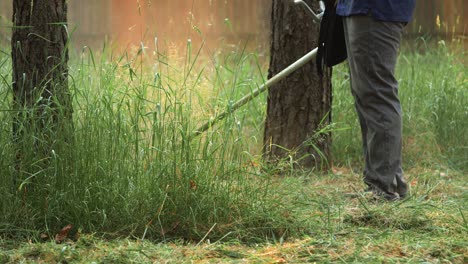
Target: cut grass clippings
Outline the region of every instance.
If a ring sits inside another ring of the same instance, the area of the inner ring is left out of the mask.
[[[426,171],[418,174],[427,181],[413,182],[410,199],[391,203],[370,201],[364,198],[349,198],[346,194],[360,187],[358,174],[340,174],[341,169],[337,168],[338,174],[322,175],[278,179],[275,183],[285,191],[281,195],[292,204],[289,213],[299,221],[308,222],[309,228],[299,237],[271,238],[263,241],[246,243],[227,236],[221,240],[206,240],[202,243],[190,242],[175,239],[159,243],[135,238],[117,238],[110,240],[98,235],[82,234],[75,240],[67,240],[62,245],[50,240],[30,242],[4,239],[0,241],[0,259],[2,263],[64,263],[218,263],[236,263],[240,262],[261,263],[303,263],[307,262],[370,263],[466,263],[468,259],[468,226],[465,219],[467,199],[466,186],[463,175],[449,172],[449,176],[441,177],[441,173],[434,171]],[[435,188],[430,182],[439,182]],[[415,179],[416,173],[409,176]]]

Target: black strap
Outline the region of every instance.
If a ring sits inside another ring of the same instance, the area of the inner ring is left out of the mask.
[[[325,0],[325,11],[321,21],[318,42],[318,51],[316,59],[317,69],[319,75],[323,75],[323,70],[325,66],[330,67],[334,66],[346,60],[347,56],[342,17],[336,14],[336,0]]]

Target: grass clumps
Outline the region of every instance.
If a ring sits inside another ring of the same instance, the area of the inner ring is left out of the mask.
[[[466,237],[467,229],[461,213],[466,213],[466,197],[463,198],[464,190],[451,187],[463,185],[464,178],[462,174],[453,173],[451,181],[440,182],[440,187],[447,190],[452,190],[449,197],[434,195],[428,200],[426,194],[431,192],[431,186],[423,184],[417,189],[413,189],[409,199],[398,202],[384,204],[358,198],[351,198],[345,194],[354,189],[359,175],[351,173],[341,174],[334,173],[325,175],[308,175],[311,177],[287,177],[271,183],[283,191],[278,194],[287,207],[283,208],[282,217],[291,221],[283,226],[285,232],[254,239],[255,231],[241,233],[251,237],[240,237],[241,240],[228,237],[220,240],[209,237],[202,241],[191,242],[179,239],[168,239],[164,243],[136,238],[121,238],[109,240],[98,234],[82,234],[75,240],[66,240],[62,245],[49,240],[38,243],[22,242],[18,240],[0,239],[0,248],[6,263],[29,262],[44,262],[51,263],[66,262],[87,263],[91,262],[140,263],[168,262],[187,263],[198,261],[202,263],[235,263],[240,262],[270,263],[345,262],[370,263],[382,262],[395,263],[447,262],[456,263],[465,263],[468,255]],[[434,173],[419,172],[429,179],[437,179],[438,175]],[[293,225],[301,229],[302,235],[286,236],[294,232]],[[263,222],[253,222],[247,229],[266,224]],[[326,185],[334,186],[332,190],[327,190]]]
[[[212,92],[225,95],[216,102],[221,108],[245,91],[245,74],[253,63],[253,57],[236,56],[226,72],[216,67],[203,79],[203,69],[194,73],[196,57],[192,60],[189,53],[185,69],[179,69],[169,64],[169,58],[159,54],[154,59],[155,71],[146,75],[148,68],[141,53],[122,56],[112,60],[113,55],[105,52],[98,57],[85,49],[70,65],[70,84],[74,94],[74,139],[72,144],[55,148],[49,153],[48,168],[37,171],[37,160],[33,155],[21,162],[29,164],[21,171],[26,176],[16,188],[12,188],[15,158],[10,136],[11,118],[7,111],[0,112],[0,120],[5,125],[1,133],[0,144],[5,146],[0,167],[0,189],[5,195],[0,204],[0,230],[9,235],[37,236],[45,232],[51,237],[66,224],[72,224],[82,232],[99,232],[113,236],[128,235],[144,239],[167,239],[173,237],[181,237],[191,240],[200,240],[207,236],[213,239],[228,235],[238,237],[247,229],[249,235],[256,237],[268,235],[282,225],[282,219],[274,215],[281,210],[281,204],[272,197],[268,178],[261,175],[255,167],[248,165],[253,156],[243,151],[250,143],[242,137],[242,120],[246,119],[246,111],[228,117],[224,124],[197,138],[189,139],[194,130],[211,112],[201,110],[209,98],[197,97],[197,87],[224,82],[226,89]],[[8,109],[10,98],[9,73],[12,69],[6,52],[2,54],[2,78],[7,85],[2,86],[2,109]],[[35,138],[34,134],[24,135],[24,140]]]

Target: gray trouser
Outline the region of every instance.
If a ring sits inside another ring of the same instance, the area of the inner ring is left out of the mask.
[[[403,197],[407,195],[407,185],[404,180],[401,164],[402,148],[402,112],[398,92],[398,83],[394,75],[400,41],[404,23],[378,21],[369,16],[361,16],[352,16],[344,18],[344,27],[351,78],[351,88],[355,101],[355,106],[361,126],[363,149],[365,158],[364,181],[368,186],[390,196]]]

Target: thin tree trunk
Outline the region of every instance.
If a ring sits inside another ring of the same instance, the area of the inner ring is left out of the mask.
[[[292,157],[303,167],[311,167],[328,164],[330,156],[331,137],[330,133],[317,133],[331,122],[331,72],[327,69],[323,78],[317,75],[315,62],[311,62],[270,89],[268,95],[267,113],[264,136],[264,153],[267,160],[275,162],[281,159]],[[311,16],[302,6],[296,5],[290,0],[273,0],[271,22],[272,37],[271,42],[269,77],[271,77],[317,46],[318,25],[314,24]],[[308,1],[309,5],[316,4],[316,1]]]
[[[66,0],[49,0],[45,1],[19,0],[13,0],[13,28],[11,44],[12,50],[13,78],[13,108],[15,113],[13,125],[13,134],[14,140],[17,145],[17,156],[16,171],[21,172],[26,169],[21,167],[25,159],[30,159],[47,161],[58,142],[69,137],[68,133],[72,127],[72,113],[71,98],[68,87],[68,70],[67,66],[68,58],[68,51],[67,6]]]

